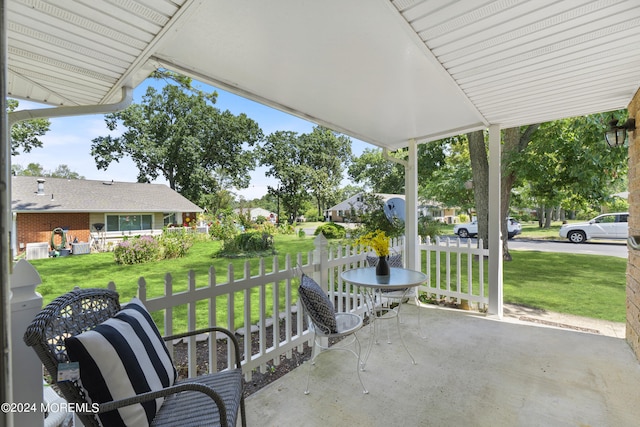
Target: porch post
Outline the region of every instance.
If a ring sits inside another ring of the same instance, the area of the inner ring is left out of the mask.
[[[500,236],[501,232],[501,214],[500,210],[501,202],[501,146],[500,125],[489,125],[489,208],[488,235],[489,241],[488,245],[489,249],[489,306],[488,313],[501,319],[503,316],[503,278],[502,274],[503,260],[503,250]]]
[[[407,267],[411,269],[419,269],[420,266],[418,248],[418,234],[417,211],[418,187],[418,157],[416,140],[409,140],[408,151],[408,158],[405,164],[405,250]]]
[[[36,292],[36,288],[41,282],[40,276],[33,266],[27,261],[23,259],[16,264],[10,277],[10,284],[12,293],[11,300],[12,356],[13,398],[16,403],[27,403],[35,405],[36,411],[24,411],[14,413],[14,424],[22,426],[42,426],[44,422],[44,415],[41,411],[41,405],[43,401],[43,389],[42,364],[34,351],[25,344],[23,337],[27,327],[42,309],[42,297]]]
[[[11,325],[10,318],[10,297],[9,280],[12,260],[10,244],[11,210],[10,163],[11,159],[10,140],[10,133],[8,127],[8,120],[6,96],[7,92],[8,59],[7,25],[7,5],[4,0],[0,0],[0,347],[0,403],[13,402],[12,391],[10,329]],[[0,427],[7,426],[13,426],[13,419],[10,414],[0,411]]]

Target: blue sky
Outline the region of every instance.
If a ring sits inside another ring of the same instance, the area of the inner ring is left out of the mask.
[[[98,170],[90,153],[91,140],[99,136],[105,136],[110,133],[105,124],[103,115],[89,115],[73,117],[50,119],[51,124],[49,132],[41,138],[44,148],[35,148],[31,153],[21,154],[12,158],[12,163],[25,167],[30,163],[39,163],[46,170],[53,170],[64,163],[73,171],[89,179],[95,180],[136,182],[137,168],[129,158],[124,158],[118,163],[112,163],[106,171]],[[235,114],[244,113],[258,123],[265,135],[281,130],[293,131],[300,134],[311,132],[315,125],[299,118],[227,92],[198,82],[193,82],[197,87],[209,92],[216,90],[218,94],[216,105],[220,110],[228,110]],[[257,168],[251,175],[252,179],[249,188],[234,192],[248,200],[261,197],[267,192],[267,186],[277,186],[276,181],[264,175],[266,168]],[[139,102],[150,84],[160,85],[159,81],[147,80],[134,90],[134,102]],[[352,138],[353,143],[352,150],[355,155],[360,155],[365,148],[374,146]],[[19,109],[44,108],[48,106],[20,100]],[[158,179],[156,183],[166,183],[165,179]]]

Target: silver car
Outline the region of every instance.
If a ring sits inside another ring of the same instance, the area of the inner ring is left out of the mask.
[[[628,239],[628,212],[610,213],[600,215],[587,222],[579,223],[566,224],[562,226],[559,232],[560,237],[566,238],[573,243],[582,243],[588,240],[596,238],[609,239]]]

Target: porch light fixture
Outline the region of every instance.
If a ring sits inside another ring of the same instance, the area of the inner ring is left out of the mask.
[[[605,134],[605,138],[607,143],[611,148],[621,146],[625,143],[627,136],[627,131],[635,131],[635,119],[629,118],[624,124],[618,124],[618,119],[612,119],[609,123],[610,127]]]

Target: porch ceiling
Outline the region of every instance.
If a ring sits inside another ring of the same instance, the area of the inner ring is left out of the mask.
[[[166,67],[331,128],[370,143],[392,149],[404,147],[410,138],[422,142],[481,128],[493,124],[510,127],[626,107],[640,84],[640,9],[636,0],[456,0],[328,0],[320,2],[308,0],[235,1],[219,0],[8,0],[8,92],[11,97],[67,106],[115,102],[123,85],[137,86],[155,67]]]

